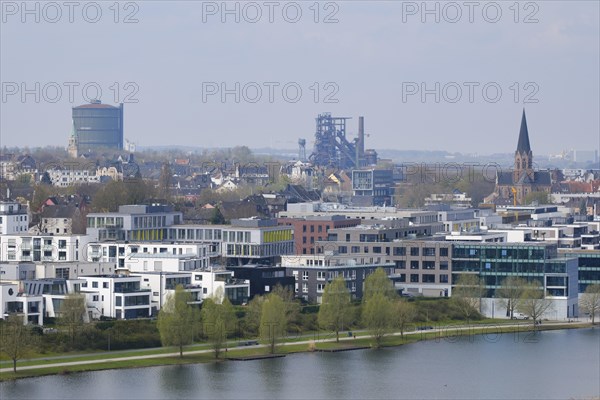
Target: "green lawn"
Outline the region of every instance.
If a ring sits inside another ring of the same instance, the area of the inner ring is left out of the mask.
[[[210,344],[203,343],[185,347],[183,358],[170,356],[145,359],[135,359],[119,361],[111,361],[89,364],[44,368],[19,371],[19,367],[26,366],[51,364],[61,362],[67,362],[101,360],[131,356],[152,355],[178,352],[178,349],[171,347],[142,351],[90,354],[59,360],[53,360],[41,359],[19,362],[16,374],[12,372],[0,373],[0,381],[36,376],[86,371],[122,368],[133,368],[162,365],[200,363],[215,361],[213,352],[197,354],[185,354],[190,351],[210,349]],[[487,320],[488,326],[471,325],[469,329],[463,329],[465,324],[461,324],[454,321],[450,324],[418,324],[418,326],[431,326],[436,329],[447,326],[448,330],[443,329],[437,333],[426,329],[412,334],[405,334],[403,338],[398,334],[390,334],[383,338],[382,347],[398,346],[424,340],[433,340],[445,338],[454,338],[477,334],[488,334],[491,341],[496,339],[498,334],[518,334],[520,339],[525,340],[527,336],[531,334],[531,324],[521,324],[515,327],[503,326],[507,324],[507,320]],[[277,354],[288,354],[320,350],[346,349],[360,347],[373,347],[374,341],[366,331],[356,332],[356,338],[348,339],[347,335],[340,334],[341,343],[335,343],[335,335],[326,333],[319,336],[320,338],[327,337],[334,341],[323,342],[313,341],[307,337],[288,339],[285,345],[279,344],[276,350]],[[237,341],[228,343],[231,347],[221,353],[221,359],[245,357],[268,354],[268,347],[251,347],[237,346]],[[554,325],[540,325],[539,330],[548,330],[578,328],[592,326],[589,324],[566,323]],[[310,341],[310,343],[303,343],[293,344],[294,341]],[[3,368],[12,366],[12,364],[2,363]]]

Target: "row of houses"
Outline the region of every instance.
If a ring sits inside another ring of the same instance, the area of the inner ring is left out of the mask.
[[[90,317],[108,316],[122,318],[154,314],[165,301],[166,291],[180,283],[195,294],[198,301],[219,291],[237,303],[245,303],[252,295],[268,293],[277,283],[289,287],[298,297],[309,303],[319,303],[326,284],[337,276],[343,276],[353,297],[360,300],[365,278],[377,268],[384,268],[400,292],[413,296],[450,296],[461,275],[474,273],[484,281],[486,293],[481,312],[491,316],[501,316],[505,312],[495,294],[508,276],[519,276],[537,282],[554,304],[550,318],[560,319],[578,316],[577,297],[591,283],[600,283],[600,252],[597,248],[598,222],[589,219],[571,220],[556,206],[505,209],[496,213],[462,208],[454,209],[437,206],[430,209],[401,210],[394,207],[357,207],[314,202],[290,204],[278,219],[247,218],[235,220],[230,224],[184,224],[182,213],[162,204],[120,206],[117,213],[88,213],[86,233],[82,235],[17,233],[0,235],[0,283],[10,285],[12,295],[5,294],[3,310],[32,310],[32,319],[54,315],[59,308],[46,306],[50,300],[36,299],[40,292],[34,281],[48,279],[64,280],[58,287],[73,288],[89,297]],[[123,280],[136,300],[126,300],[133,311],[125,312],[124,297],[115,292],[101,293],[100,289],[110,289]],[[505,219],[516,215],[516,223],[508,224]],[[219,290],[214,283],[225,282]]]

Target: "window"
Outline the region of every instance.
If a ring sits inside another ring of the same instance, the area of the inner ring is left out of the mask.
[[[406,254],[406,248],[402,247],[395,247],[393,251],[394,256],[405,256]]]
[[[410,262],[410,269],[419,269],[419,261],[414,260]]]
[[[317,271],[317,280],[325,280],[326,278],[326,273],[323,271]]]
[[[302,292],[304,293],[308,293],[308,284],[304,282],[302,285]]]
[[[103,282],[103,288],[109,288],[109,283],[107,282]]]
[[[317,285],[317,293],[322,293],[324,291],[325,285],[325,284],[320,283],[318,284]]]
[[[195,281],[202,281],[202,275],[195,275]]]
[[[97,295],[93,295],[92,297],[94,302],[100,301],[99,300],[99,296]]]
[[[121,296],[117,296],[116,299],[116,306],[122,306],[122,298]]]
[[[308,271],[303,271],[302,274],[302,280],[308,280]]]
[[[98,283],[97,281],[93,281],[92,284],[92,288],[98,288]]]
[[[360,253],[360,246],[351,246],[351,253]]]
[[[411,274],[410,277],[410,282],[413,283],[418,283],[419,281],[419,275],[417,274]]]
[[[411,247],[410,251],[410,255],[413,256],[419,256],[419,248],[417,247]]]
[[[435,275],[433,274],[423,274],[422,277],[422,282],[425,283],[435,283]]]
[[[431,270],[435,269],[435,262],[433,261],[423,261],[423,269]]]
[[[423,249],[423,255],[426,256],[435,256],[435,248],[427,247]]]
[[[446,261],[441,261],[439,265],[439,269],[442,270],[448,270],[448,262]]]
[[[440,248],[439,251],[441,257],[447,257],[448,255],[448,248]]]
[[[448,283],[448,274],[442,274],[438,277],[440,277],[440,283]]]

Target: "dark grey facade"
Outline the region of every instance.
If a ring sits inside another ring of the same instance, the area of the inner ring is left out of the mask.
[[[73,129],[73,133],[77,150],[79,154],[101,149],[123,149],[123,103],[118,108],[107,104],[102,104],[96,100],[90,104],[83,105],[72,108]]]
[[[301,265],[285,266],[287,275],[292,277],[295,281],[295,291],[296,297],[300,298],[310,303],[321,303],[325,287],[329,283],[334,279],[339,276],[343,277],[346,282],[346,286],[351,295],[354,300],[362,300],[364,285],[367,276],[374,272],[378,268],[383,268],[388,276],[393,275],[394,269],[394,265],[390,263],[366,264],[360,265],[329,263],[321,259],[316,259],[313,265]]]

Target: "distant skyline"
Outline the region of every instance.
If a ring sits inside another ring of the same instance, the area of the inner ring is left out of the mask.
[[[238,145],[295,149],[299,138],[307,139],[307,150],[313,147],[315,117],[321,112],[350,117],[348,133],[352,139],[357,134],[358,116],[365,116],[366,147],[378,149],[423,150],[486,154],[515,152],[522,110],[526,109],[532,152],[536,154],[555,154],[566,149],[588,150],[600,148],[600,4],[595,1],[519,2],[474,2],[471,10],[461,2],[428,2],[424,11],[421,2],[356,1],[312,2],[228,2],[230,13],[222,9],[222,2],[123,2],[116,9],[113,2],[80,2],[72,11],[59,3],[28,3],[32,12],[23,14],[21,2],[1,2],[0,47],[0,146],[67,146],[71,128],[71,108],[86,103],[82,89],[87,83],[89,97],[95,97],[95,87],[102,90],[101,102],[114,105],[124,101],[124,137],[140,146],[232,147]],[[223,84],[229,91],[221,101]]]

